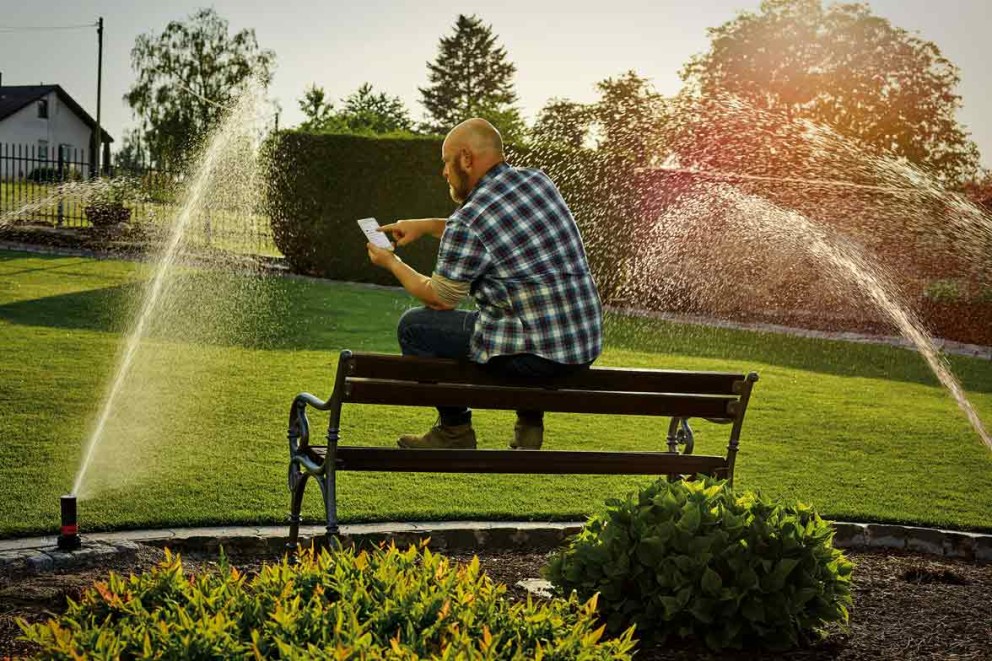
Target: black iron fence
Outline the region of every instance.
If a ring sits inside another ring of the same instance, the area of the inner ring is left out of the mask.
[[[0,225],[45,225],[63,228],[85,228],[94,225],[96,202],[106,202],[107,198],[127,209],[124,215],[131,225],[165,225],[179,213],[182,176],[145,161],[132,159],[125,163],[104,162],[98,182],[88,151],[62,146],[29,145],[0,143]],[[191,231],[200,242],[217,248],[271,254],[277,253],[273,243],[268,218],[242,210],[211,206],[199,210],[191,225]]]

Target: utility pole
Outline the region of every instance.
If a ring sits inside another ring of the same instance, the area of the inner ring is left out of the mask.
[[[103,32],[103,17],[99,17],[97,26],[98,40],[98,69],[97,92],[96,125],[96,152],[93,159],[95,167],[95,172],[98,177],[102,175],[101,162],[101,157],[103,149],[102,131],[101,124],[101,104],[102,70]]]

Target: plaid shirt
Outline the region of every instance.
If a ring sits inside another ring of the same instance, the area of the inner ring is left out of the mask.
[[[470,359],[485,364],[493,356],[532,353],[563,364],[591,363],[602,351],[602,308],[595,283],[591,276],[580,234],[571,214],[554,183],[541,170],[514,168],[502,162],[486,172],[466,200],[448,219],[440,244],[435,273],[451,280],[471,283],[471,292],[479,311],[470,346]]]

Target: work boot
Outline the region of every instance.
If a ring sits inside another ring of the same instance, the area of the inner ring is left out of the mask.
[[[543,425],[528,424],[517,419],[514,429],[514,439],[510,444],[510,448],[515,449],[525,449],[538,450],[541,448],[543,440]]]
[[[475,449],[477,445],[476,436],[471,423],[449,426],[438,423],[426,433],[420,436],[408,434],[400,437],[397,445],[402,448],[417,449]]]

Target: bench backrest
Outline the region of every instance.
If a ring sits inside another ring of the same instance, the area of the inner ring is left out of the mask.
[[[751,385],[757,378],[755,374],[604,368],[594,367],[577,374],[549,379],[510,379],[494,376],[483,368],[469,362],[382,354],[353,353],[345,350],[341,355],[333,399],[338,402],[419,406],[467,406],[476,408],[509,410],[521,408],[523,402],[537,410],[559,412],[696,417],[732,422],[743,417]]]

